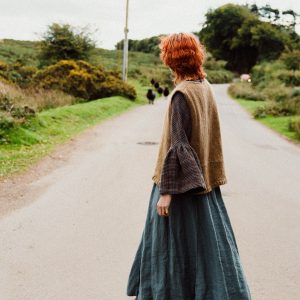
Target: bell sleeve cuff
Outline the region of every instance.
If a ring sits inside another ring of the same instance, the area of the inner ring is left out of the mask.
[[[160,194],[177,194],[186,192],[193,189],[196,189],[203,192],[206,188],[206,186],[202,170],[199,159],[194,149],[187,143],[178,143],[171,147],[167,153],[164,161],[163,166],[161,177],[160,190]]]

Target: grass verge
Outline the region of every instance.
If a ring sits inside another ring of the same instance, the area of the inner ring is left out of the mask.
[[[56,145],[64,143],[84,130],[104,120],[117,115],[134,107],[147,103],[144,96],[147,88],[142,86],[136,81],[131,81],[136,87],[138,97],[135,101],[131,101],[126,98],[118,96],[100,99],[98,100],[67,106],[59,107],[40,112],[28,124],[17,127],[9,132],[10,139],[13,143],[5,145],[0,145],[0,181],[12,175],[18,174],[24,171],[31,165],[35,163],[54,149]]]
[[[281,116],[277,117],[270,115],[267,116],[263,118],[256,118],[258,121],[265,125],[284,136],[297,142],[300,142],[300,138],[298,137],[297,137],[296,133],[290,130],[289,129],[289,122],[292,120],[297,119],[300,117],[298,116]],[[247,111],[252,115],[256,108],[266,105],[264,101],[260,101],[250,100],[238,98],[234,98],[230,96],[232,98],[237,102]]]

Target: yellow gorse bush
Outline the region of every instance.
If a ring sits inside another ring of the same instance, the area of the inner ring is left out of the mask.
[[[118,75],[111,72],[105,72],[101,66],[94,66],[84,61],[62,60],[57,63],[39,71],[35,74],[34,79],[35,84],[40,87],[46,89],[57,89],[77,97],[83,98],[87,100],[92,100],[104,97],[118,95],[127,97],[132,100],[136,98],[136,93],[134,87],[122,81]]]

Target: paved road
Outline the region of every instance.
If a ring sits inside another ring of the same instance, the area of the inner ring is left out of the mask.
[[[151,178],[159,145],[143,145],[138,142],[159,142],[163,118],[168,102],[160,99],[154,106],[139,107],[93,128],[70,143],[72,151],[52,155],[65,155],[65,161],[48,173],[27,186],[19,208],[1,217],[0,224],[0,300],[117,300],[128,299],[125,294],[128,273],[142,232],[152,185]],[[241,257],[254,300],[295,300],[300,299],[300,239],[300,148],[285,140],[254,120],[226,95],[226,85],[213,86],[217,97],[221,123],[228,184],[221,187],[238,243]],[[7,199],[0,199],[3,204]]]

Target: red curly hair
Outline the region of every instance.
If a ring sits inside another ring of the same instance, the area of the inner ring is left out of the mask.
[[[189,33],[176,33],[169,35],[160,37],[160,42],[159,47],[161,51],[160,53],[160,57],[164,64],[168,66],[175,74],[175,79],[173,80],[175,84],[183,80],[189,80],[204,79],[206,75],[203,69],[203,65],[205,58],[205,48],[200,42],[197,36],[193,34]]]

